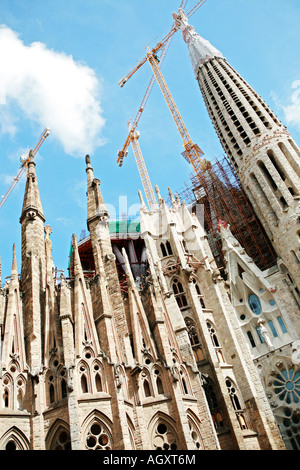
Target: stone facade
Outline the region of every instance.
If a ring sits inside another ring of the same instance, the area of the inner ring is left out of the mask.
[[[231,66],[220,52],[198,34],[188,22],[183,11],[179,9],[179,14],[174,16],[180,27],[184,39],[187,44],[194,73],[197,80],[208,112],[221,143],[241,182],[242,186],[284,266],[282,269],[287,269],[294,285],[299,299],[300,293],[300,178],[300,150],[285,126],[281,123],[269,107],[248,83]]]
[[[300,396],[299,311],[299,270],[297,266],[299,251],[299,150],[286,130],[260,98],[228,64],[221,54],[195,32],[182,13],[175,15],[189,46],[193,66],[209,112],[222,143],[256,211],[278,254],[278,264],[262,272],[235,239],[226,223],[220,223],[227,277],[221,276],[201,222],[170,190],[170,207],[157,190],[158,207],[148,211],[140,192],[140,242],[143,246],[143,276],[132,266],[130,243],[121,249],[112,242],[109,230],[109,216],[100,189],[100,182],[94,175],[90,157],[86,155],[87,197],[87,222],[94,270],[92,276],[86,276],[77,238],[73,235],[72,271],[69,279],[62,274],[57,280],[52,257],[51,228],[46,222],[41,203],[33,154],[29,159],[24,200],[20,220],[22,231],[22,267],[19,275],[14,247],[11,275],[0,293],[1,361],[0,449],[65,450],[272,450],[300,448],[299,403]],[[119,264],[125,272],[126,291],[120,279]]]
[[[278,257],[272,268],[261,271],[233,236],[225,220],[220,225],[226,267],[225,271],[238,326],[246,341],[283,438],[288,449],[300,449],[300,413],[299,409],[300,391],[299,321],[300,303],[300,150],[290,134],[265,102],[212,45],[200,36],[188,22],[183,11],[179,10],[178,14],[173,15],[187,44],[194,73],[199,85],[209,115],[222,145],[256,214],[269,238]]]
[[[62,273],[59,280],[55,278],[52,256],[51,228],[45,224],[33,158],[29,162],[24,200],[20,221],[22,228],[22,268],[19,278],[15,250],[10,279],[2,289],[0,299],[1,328],[3,340],[1,367],[2,394],[0,436],[0,449],[73,449],[153,450],[162,449],[200,450],[239,449],[281,449],[285,448],[246,341],[239,327],[228,289],[214,265],[206,236],[198,220],[176,196],[169,208],[160,196],[158,209],[150,213],[141,199],[140,221],[147,271],[142,284],[138,281],[129,263],[129,255],[124,248],[121,253],[127,281],[127,292],[122,293],[108,226],[109,217],[100,190],[100,182],[94,176],[89,155],[86,159],[88,221],[95,271],[91,278],[85,278],[79,253],[77,238],[73,236],[73,275],[69,280]]]

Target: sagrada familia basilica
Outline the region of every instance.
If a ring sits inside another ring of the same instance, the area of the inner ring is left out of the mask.
[[[150,212],[141,196],[140,220],[138,225],[111,221],[100,190],[100,182],[94,174],[90,156],[86,155],[87,218],[88,236],[79,241],[73,234],[69,276],[55,277],[52,256],[51,227],[47,224],[39,192],[37,167],[32,154],[28,163],[26,187],[20,221],[22,236],[22,259],[17,261],[14,249],[10,278],[0,292],[1,366],[0,449],[7,450],[293,450],[300,449],[300,268],[300,150],[288,131],[262,99],[215,48],[189,25],[183,11],[173,15],[180,27],[206,107],[220,141],[274,253],[272,265],[265,269],[259,266],[240,243],[225,216],[218,224],[218,232],[222,243],[223,269],[215,263],[209,237],[203,223],[184,201],[170,191],[170,203],[164,200],[157,189],[158,208]]]

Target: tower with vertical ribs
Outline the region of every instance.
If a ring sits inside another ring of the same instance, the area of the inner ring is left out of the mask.
[[[290,134],[264,101],[227,61],[219,51],[197,33],[193,27],[189,25],[183,11],[179,10],[178,14],[172,14],[180,26],[184,40],[187,44],[194,73],[199,85],[206,107],[222,146],[241,182],[242,186],[274,247],[277,253],[282,271],[287,271],[298,296],[300,287],[300,272],[299,268],[300,254],[300,150]]]

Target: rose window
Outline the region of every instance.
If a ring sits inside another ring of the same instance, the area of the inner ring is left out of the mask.
[[[280,373],[276,374],[276,378],[273,384],[274,390],[280,400],[285,400],[288,404],[293,403],[298,403],[300,395],[300,371],[296,372],[293,368],[289,369],[281,369]]]
[[[286,433],[286,435],[289,440],[292,449],[295,450],[299,450],[300,448],[300,421],[299,414],[295,412],[293,412],[290,408],[286,408],[285,410],[284,408],[284,418],[282,422],[283,425]]]

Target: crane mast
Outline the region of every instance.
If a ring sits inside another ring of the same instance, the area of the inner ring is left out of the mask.
[[[140,134],[136,131],[131,132],[131,129],[129,135],[130,135],[131,143],[134,155],[140,176],[150,211],[157,209],[157,202],[153,190],[146,166],[144,160],[138,140]],[[130,127],[130,122],[129,125]]]
[[[21,178],[25,171],[26,170],[29,159],[29,154],[28,157],[22,162],[22,166],[19,172],[14,179],[5,195],[3,197],[0,203],[0,208],[2,208],[8,197],[11,193]],[[41,146],[50,133],[50,129],[46,128],[41,135],[39,140],[35,147],[32,151],[33,156],[35,156]]]
[[[184,156],[187,160],[192,166],[196,175],[199,172],[201,163],[201,155],[204,154],[200,148],[192,142],[191,138],[181,116],[179,111],[158,65],[155,57],[152,51],[148,47],[147,59],[150,65],[170,111],[183,142],[183,145],[185,150],[185,154]]]

